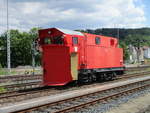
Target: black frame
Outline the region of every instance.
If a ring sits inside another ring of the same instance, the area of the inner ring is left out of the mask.
[[[78,38],[76,37],[72,37],[72,43],[75,45],[79,44],[78,43]]]
[[[101,40],[100,41],[100,37],[95,37],[95,44],[99,45]]]

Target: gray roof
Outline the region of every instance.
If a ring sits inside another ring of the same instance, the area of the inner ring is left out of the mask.
[[[55,28],[62,32],[66,34],[74,35],[78,35],[85,36],[80,32],[79,32],[71,30],[59,28]]]

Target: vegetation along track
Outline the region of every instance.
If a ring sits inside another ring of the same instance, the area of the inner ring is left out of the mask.
[[[132,78],[139,77],[150,74],[150,72],[140,72],[142,73],[128,74],[124,75],[117,78],[116,80],[112,81],[108,81],[100,83],[95,83],[87,85],[75,86],[71,86],[67,85],[69,86],[57,87],[42,87],[32,88],[28,90],[24,90],[16,91],[9,93],[11,92],[1,93],[0,96],[0,104],[3,105],[11,102],[15,102],[28,99],[44,96],[65,92],[69,90],[79,89],[84,88],[82,89],[89,87],[93,87],[97,85],[101,85],[115,82],[120,81],[126,79]]]
[[[14,112],[20,112],[22,113],[29,112],[33,113],[38,112],[42,113],[43,112],[60,113],[75,111],[76,111],[84,107],[85,110],[85,107],[101,102],[105,101],[105,102],[112,99],[132,93],[138,92],[140,90],[147,88],[149,88],[150,84],[150,77],[149,77],[145,79],[140,79],[133,82],[128,82],[124,84],[124,83],[116,85],[116,84],[112,87],[105,88],[101,88],[101,90],[95,90],[94,92],[91,90],[87,89],[88,91],[88,93],[82,94],[83,93],[75,95],[72,97],[65,98],[59,101],[57,101],[36,106],[24,109],[21,109]],[[86,92],[85,90],[84,92]],[[93,88],[94,90],[94,87]]]

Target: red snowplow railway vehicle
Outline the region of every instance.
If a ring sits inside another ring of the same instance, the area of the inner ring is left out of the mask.
[[[49,28],[47,29],[43,29],[39,30],[39,43],[42,53],[43,76],[43,84],[47,86],[53,86],[64,85],[72,81],[91,82],[91,81],[102,80],[106,80],[113,79],[116,75],[120,75],[123,74],[124,69],[123,58],[123,49],[118,47],[118,41],[116,38],[103,36],[101,35],[97,35],[68,30],[64,29],[56,28]]]

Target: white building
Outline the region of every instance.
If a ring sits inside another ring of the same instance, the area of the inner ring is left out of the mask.
[[[150,58],[150,47],[146,47],[148,48],[144,48],[144,57],[146,58]]]
[[[129,54],[130,52],[129,61],[131,63],[138,63],[138,59],[139,57],[139,62],[143,62],[144,60],[144,51],[143,47],[140,47],[140,50],[137,50],[137,48],[131,45],[127,46],[129,47]],[[137,52],[139,52],[139,56],[138,53]]]

